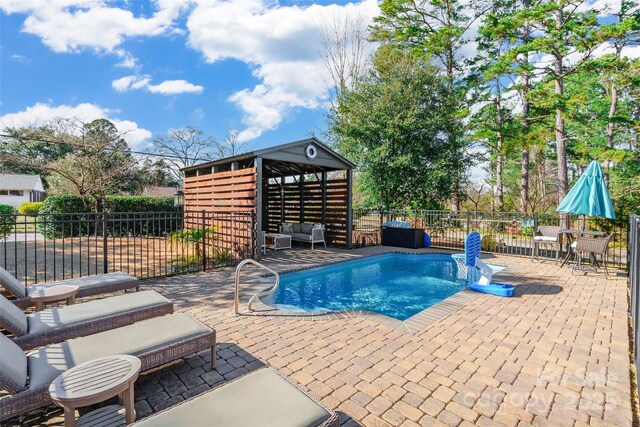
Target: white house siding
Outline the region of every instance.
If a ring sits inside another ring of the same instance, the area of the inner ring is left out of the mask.
[[[12,205],[16,210],[19,205],[25,202],[30,202],[29,190],[23,191],[23,196],[16,196],[0,195],[0,204]]]

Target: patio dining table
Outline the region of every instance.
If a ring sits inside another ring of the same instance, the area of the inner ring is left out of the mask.
[[[566,235],[567,237],[567,247],[566,254],[561,265],[561,269],[567,263],[571,255],[571,246],[573,242],[573,236],[575,235],[579,237],[582,236],[594,236],[596,237],[603,236],[605,233],[601,231],[585,230],[575,229],[566,229],[564,228],[559,230],[560,247],[562,247],[563,240],[563,236]]]

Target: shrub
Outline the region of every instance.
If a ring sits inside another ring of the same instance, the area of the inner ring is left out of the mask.
[[[5,239],[7,235],[11,233],[15,225],[15,219],[14,210],[11,205],[0,204],[0,239]]]
[[[70,194],[56,195],[47,197],[40,207],[38,219],[38,227],[41,233],[47,238],[55,238],[79,236],[88,232],[88,225],[85,205],[80,195]]]
[[[34,215],[38,214],[41,206],[43,202],[23,202],[18,208],[18,212],[19,214],[28,215]]]
[[[107,229],[108,233],[112,235],[124,236],[147,235],[161,236],[183,228],[182,217],[177,214],[181,209],[174,207],[173,197],[119,196],[112,195],[105,198],[105,209],[109,211]],[[102,213],[88,212],[80,195],[66,194],[47,197],[40,209],[39,229],[48,238],[78,236],[92,233],[100,229],[98,223],[102,218]],[[171,217],[151,215],[154,212],[176,212]],[[89,198],[89,203],[94,200]]]

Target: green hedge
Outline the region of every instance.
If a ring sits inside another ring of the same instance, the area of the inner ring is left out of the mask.
[[[43,202],[23,202],[18,208],[18,214],[29,215],[35,215],[39,213],[39,210]]]
[[[119,196],[106,196],[105,201],[105,208],[108,212],[107,229],[110,235],[121,236],[151,235],[160,236],[182,228],[182,217],[178,214],[181,210],[175,207],[173,197]],[[101,233],[102,219],[102,213],[88,212],[80,195],[50,195],[44,202],[40,209],[40,215],[38,221],[41,233],[48,238],[67,237]],[[169,212],[171,215],[155,215],[156,212]]]
[[[11,233],[14,227],[15,223],[14,208],[10,205],[0,204],[0,239],[5,239],[7,235]]]

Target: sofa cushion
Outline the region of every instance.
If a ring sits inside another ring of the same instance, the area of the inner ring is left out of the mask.
[[[116,329],[66,341],[62,343],[45,346],[28,354],[29,388],[31,389],[51,383],[59,374],[80,363],[100,357],[120,354],[139,355],[194,337],[209,333],[210,329],[187,314],[178,313],[147,320]]]
[[[28,331],[27,316],[23,313],[21,309],[4,297],[5,296],[0,295],[0,327],[4,328],[16,336],[25,335]]]
[[[14,276],[4,269],[5,268],[0,267],[0,284],[8,291],[17,298],[23,298],[27,296],[27,292],[25,286],[17,280]]]
[[[123,314],[130,311],[139,310],[157,305],[165,304],[170,301],[155,291],[141,291],[87,302],[80,304],[76,304],[37,312],[28,316],[29,334],[42,334],[57,329],[101,318]]]
[[[0,387],[13,394],[17,393],[25,388],[27,380],[27,359],[22,349],[16,344],[3,334],[0,333],[0,349],[2,350],[0,360]]]
[[[122,284],[122,285],[131,284],[130,288],[138,286],[138,279],[126,273],[120,272],[115,272],[113,273],[103,274],[91,276],[86,276],[72,279],[68,279],[45,283],[47,284],[36,284],[29,286],[27,292],[30,294],[40,289],[58,285],[73,285],[79,287],[78,296],[82,295],[93,288],[99,288],[105,286],[112,286],[117,287]]]
[[[293,229],[293,224],[291,223],[283,223],[282,228],[282,233],[288,234],[292,234],[294,232]]]
[[[307,234],[311,234],[313,228],[313,224],[301,224],[301,232]]]
[[[156,414],[150,416],[133,425],[137,427],[147,427],[201,426],[207,424],[206,419],[219,426],[236,427],[244,426],[279,427],[315,427],[321,425],[331,416],[329,412],[271,369],[267,368],[252,372],[234,381]]]
[[[300,233],[301,231],[301,224],[297,223],[295,223],[292,225],[293,231],[293,233]]]
[[[310,234],[300,233],[293,233],[292,236],[292,240],[302,241],[306,241],[310,242],[311,240],[311,236]]]

